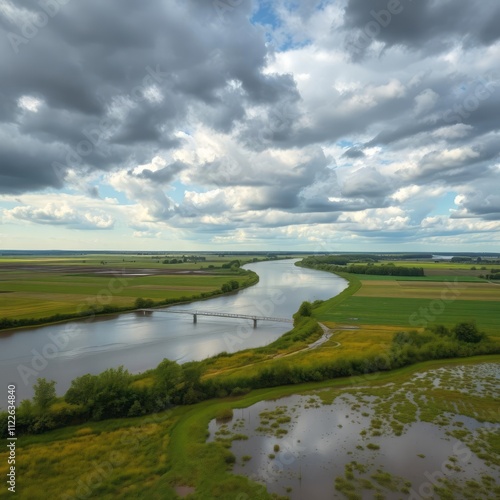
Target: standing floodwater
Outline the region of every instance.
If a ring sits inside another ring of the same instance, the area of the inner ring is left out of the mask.
[[[326,500],[337,498],[398,500],[440,498],[493,500],[500,498],[500,461],[498,457],[498,436],[500,425],[493,401],[500,396],[500,366],[494,362],[474,365],[452,366],[419,372],[411,380],[368,387],[336,388],[315,391],[305,395],[294,395],[271,401],[261,401],[247,408],[235,409],[231,421],[211,421],[209,425],[210,441],[230,442],[235,458],[233,473],[246,475],[265,486],[269,492],[287,496],[291,500],[311,499]]]
[[[53,325],[0,335],[0,378],[9,383],[16,383],[19,400],[32,396],[32,386],[38,376],[57,381],[57,392],[62,395],[75,377],[88,373],[97,374],[109,368],[123,365],[132,372],[138,372],[155,367],[165,357],[181,363],[192,360],[200,360],[224,351],[230,352],[269,344],[291,328],[289,323],[260,322],[255,330],[244,320],[203,316],[194,325],[190,315],[155,313],[147,317],[136,313],[128,313],[86,322],[73,322],[75,332],[63,347],[47,348],[54,345],[54,339],[62,338],[69,325],[63,324]],[[325,299],[336,295],[346,288],[348,282],[332,274],[296,267],[293,260],[256,263],[244,266],[258,273],[260,280],[257,285],[236,293],[177,307],[175,309],[205,310],[253,315],[291,318],[303,300]]]

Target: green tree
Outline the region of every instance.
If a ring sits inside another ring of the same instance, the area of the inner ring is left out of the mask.
[[[135,398],[130,386],[132,378],[129,372],[122,366],[116,368],[112,368],[105,371],[98,375],[92,375],[88,374],[74,379],[65,396],[65,400],[69,403],[85,406],[92,417],[97,420],[105,418],[122,416],[127,413]]]
[[[484,338],[484,334],[478,330],[478,329],[474,321],[469,322],[462,322],[458,324],[454,327],[453,332],[457,340],[464,342],[471,343],[478,343]]]
[[[299,308],[298,312],[299,316],[311,316],[312,314],[312,305],[310,302],[306,301],[304,301]]]
[[[128,412],[128,416],[131,417],[139,416],[144,414],[144,411],[141,404],[138,400],[135,400]]]
[[[48,381],[44,378],[38,378],[36,383],[33,388],[34,392],[33,402],[35,407],[38,412],[43,412],[47,411],[52,403],[56,400],[55,381]]]
[[[156,373],[157,377],[155,387],[164,395],[170,395],[180,383],[184,382],[184,374],[182,368],[174,361],[165,358],[158,366],[156,369]]]
[[[92,405],[97,389],[97,376],[87,374],[73,379],[70,387],[65,395],[65,399],[68,403],[77,404]]]

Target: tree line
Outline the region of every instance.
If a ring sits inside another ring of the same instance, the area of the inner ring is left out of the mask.
[[[334,264],[325,262],[325,258],[309,257],[301,260],[301,266],[331,272],[342,272],[354,274],[374,275],[397,276],[425,276],[424,269],[420,267],[415,267],[397,266],[391,263],[376,265],[372,263],[364,264],[342,264],[343,259],[335,258],[327,259],[337,264]]]
[[[139,375],[132,375],[122,367],[109,369],[98,375],[87,374],[73,380],[64,397],[56,397],[55,382],[40,377],[35,385],[33,399],[23,401],[17,409],[16,424],[18,435],[40,433],[63,426],[111,418],[138,416],[160,411],[178,405],[191,405],[215,397],[233,397],[240,396],[254,389],[324,380],[340,377],[357,376],[378,371],[390,370],[426,360],[500,353],[500,346],[492,341],[472,321],[460,323],[451,328],[441,325],[430,326],[422,332],[414,330],[395,333],[388,350],[384,353],[367,355],[362,354],[331,359],[309,360],[300,363],[284,358],[265,364],[256,372],[243,372],[237,377],[220,377],[202,378],[207,361],[179,364],[165,358],[156,368]],[[310,316],[313,305],[305,302],[294,316],[295,328],[278,339],[279,347],[285,348],[318,334],[321,330],[317,322]],[[7,436],[7,415],[4,411],[1,417],[3,422],[2,435]],[[220,353],[216,358],[228,354]]]

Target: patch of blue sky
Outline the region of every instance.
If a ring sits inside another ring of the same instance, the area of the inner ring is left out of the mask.
[[[275,9],[275,4],[271,1],[265,1],[259,2],[258,8],[250,20],[253,24],[262,26],[266,31],[266,38],[267,42],[276,44],[276,50],[283,51],[292,50],[306,46],[311,43],[309,39],[297,41],[291,34],[284,33],[281,29],[283,25],[279,15]],[[290,3],[285,6],[290,13],[298,9],[298,3]]]
[[[188,190],[192,191],[201,192],[199,190],[194,188],[193,185],[186,186],[180,181],[177,180],[171,183],[167,189],[167,193],[170,198],[176,203],[182,203],[184,196],[185,191]]]
[[[103,183],[99,184],[99,196],[104,199],[105,198],[109,198],[116,199],[121,205],[124,204],[126,205],[130,203],[130,201],[124,193],[115,190],[113,187]]]
[[[251,18],[251,22],[254,24],[258,24],[264,26],[269,26],[273,29],[277,28],[282,24],[276,12],[273,7],[273,3],[270,1],[261,1],[257,10]]]
[[[449,192],[438,200],[434,202],[435,204],[433,209],[428,215],[429,217],[436,216],[444,215],[449,216],[450,214],[450,209],[457,208],[454,202],[457,193],[453,192]]]

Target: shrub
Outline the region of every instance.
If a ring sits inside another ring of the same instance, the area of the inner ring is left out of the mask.
[[[307,317],[312,315],[312,305],[309,301],[304,301],[299,308],[298,313],[299,316],[305,316]]]
[[[454,327],[453,332],[457,340],[462,342],[473,343],[478,343],[484,338],[484,334],[478,330],[477,325],[473,322],[463,322],[458,324]]]
[[[231,396],[242,396],[249,393],[251,389],[250,388],[236,387],[231,391]]]
[[[228,421],[232,419],[233,417],[233,410],[230,408],[225,408],[218,410],[215,417],[217,421]]]

